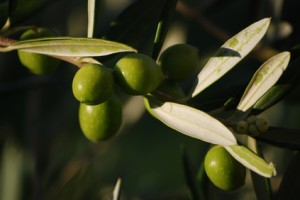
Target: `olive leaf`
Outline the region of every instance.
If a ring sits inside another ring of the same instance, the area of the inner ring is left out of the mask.
[[[204,112],[188,106],[176,103],[170,102],[165,102],[163,103],[157,100],[152,97],[145,98],[145,103],[146,107],[151,114],[166,125],[173,129],[186,135],[209,143],[223,145],[236,145],[237,143],[236,139],[231,131],[224,125],[219,121]]]
[[[231,38],[223,44],[213,57],[212,56],[204,67],[200,72],[190,92],[190,96],[194,97],[209,86],[220,78],[226,73],[230,70],[248,54],[257,44],[262,38],[265,34],[269,26],[270,22],[270,18],[266,18],[254,23],[243,30]]]
[[[268,90],[253,106],[253,110],[254,109],[258,111],[262,111],[265,110],[276,103],[277,102],[289,91],[292,86],[289,84],[277,84],[279,85],[275,85]]]
[[[288,52],[282,52],[272,57],[264,63],[263,64],[256,72],[253,76],[244,93],[237,107],[237,109],[242,111],[246,111],[251,107],[270,89],[278,80],[288,65],[290,57],[290,53]]]
[[[268,178],[272,177],[276,175],[276,170],[273,164],[274,163],[268,163],[249,149],[243,146],[239,145],[234,145],[230,146],[224,146],[227,151],[238,161],[243,165],[249,169],[255,172],[260,175]]]
[[[153,52],[152,53],[152,58],[156,60],[160,52],[165,40],[167,33],[172,21],[173,16],[175,12],[176,7],[178,0],[168,0],[170,1],[166,1],[166,2],[163,9],[161,13],[160,19],[158,23],[154,40]]]
[[[112,200],[120,200],[121,196],[121,185],[122,181],[121,178],[118,178],[118,179],[113,191]]]
[[[284,174],[281,182],[274,199],[279,200],[284,200],[288,199],[290,200],[299,198],[299,194],[300,174],[300,169],[299,171],[300,165],[300,154],[299,152],[295,152],[293,157],[290,159],[287,167]]]
[[[270,179],[260,176],[256,173],[252,171],[251,172],[251,177],[257,200],[269,200],[273,199],[271,197],[272,192],[271,190]],[[253,137],[248,137],[247,140],[247,147],[251,150],[258,155],[263,158],[263,156],[260,148],[256,140],[257,139],[251,138]]]
[[[95,10],[96,0],[88,0],[88,19],[87,36],[88,38],[92,38],[93,36],[94,31],[95,17]]]
[[[9,46],[0,48],[0,52],[6,52],[16,50],[20,50],[28,52],[58,56],[88,57],[101,56],[107,55],[120,52],[136,51],[132,47],[119,43],[111,41],[100,39],[87,38],[65,37],[49,37],[45,38],[41,38],[19,41]]]
[[[191,159],[189,155],[186,150],[185,146],[182,146],[181,150],[182,158],[182,162],[185,179],[187,185],[191,195],[192,199],[204,199],[204,195],[201,190],[201,186],[200,188],[196,181],[196,175],[192,165]]]
[[[112,22],[110,27],[104,36],[104,38],[109,40],[116,41],[126,44],[130,45],[136,49],[141,53],[151,55],[153,50],[154,41],[156,36],[158,24],[162,17],[165,11],[165,6],[170,6],[171,0],[153,0],[149,1],[142,0],[144,1],[135,1],[131,4]],[[133,17],[133,13],[134,15],[138,14],[138,17]]]
[[[299,78],[300,72],[299,67],[300,61],[300,57],[298,57],[293,59],[289,64],[287,68],[276,84],[269,89],[254,105],[253,108],[254,113],[258,114],[263,111],[270,107],[279,101],[285,96],[295,87],[299,84]]]

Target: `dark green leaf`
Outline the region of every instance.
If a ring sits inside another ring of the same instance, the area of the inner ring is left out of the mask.
[[[139,52],[151,55],[157,27],[160,20],[163,9],[166,4],[167,0],[151,0],[153,1],[145,0],[140,0],[133,3],[120,14],[115,21],[112,22],[111,26],[107,32],[104,37],[106,39],[123,43],[133,47],[139,51]]]
[[[193,200],[197,200],[202,199],[204,198],[200,198],[201,194],[199,190],[199,188],[196,183],[196,175],[193,169],[190,158],[189,157],[184,146],[182,148],[182,158],[184,173],[186,182]]]
[[[2,1],[0,4],[0,29],[3,27],[8,17],[8,1],[6,0],[7,1]]]
[[[253,185],[257,199],[258,200],[271,200],[271,192],[270,179],[264,177],[257,174],[252,171],[251,172],[251,176]],[[248,148],[252,150],[254,152],[261,157],[263,157],[263,156],[259,147],[259,146],[254,138],[248,137],[248,141],[247,144]]]
[[[280,186],[276,196],[276,200],[298,200],[300,197],[299,193],[300,185],[300,154],[298,153],[296,153],[292,160],[290,162],[287,168]]]
[[[12,15],[16,9],[17,8],[18,0],[9,0],[9,16],[13,16]]]
[[[277,84],[272,87],[257,101],[253,107],[254,110],[258,110],[261,111],[265,110],[273,105],[283,98],[284,95],[290,90],[291,86],[292,85],[285,84],[287,85],[281,84]]]
[[[257,137],[257,139],[271,144],[277,146],[285,148],[296,149],[300,149],[300,130],[291,129],[279,128],[275,128],[273,127],[269,129],[269,131]]]
[[[169,28],[173,15],[175,11],[176,5],[178,1],[179,0],[170,0],[168,1],[167,1],[162,12],[162,14],[160,20],[158,24],[155,38],[154,43],[153,52],[152,56],[155,60],[157,58],[162,47]]]
[[[12,14],[11,12],[11,20],[12,24],[15,24],[25,20],[29,17],[36,14],[36,13],[49,4],[55,2],[55,0],[18,0],[16,7],[14,4],[13,8],[14,7]]]

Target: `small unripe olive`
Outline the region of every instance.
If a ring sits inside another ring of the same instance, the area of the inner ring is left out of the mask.
[[[113,94],[114,84],[114,78],[112,70],[102,65],[98,64],[88,64],[81,67],[76,73],[73,79],[72,87],[73,93],[75,97],[79,102],[91,105],[99,104],[105,101]]]
[[[60,63],[60,60],[46,55],[28,52],[22,51],[23,50],[18,50],[18,55],[19,59],[23,66],[24,66],[29,69],[32,73],[37,74],[50,74],[56,71]],[[57,34],[47,29],[41,28],[37,28],[39,29],[30,29],[25,32],[21,35],[20,40],[25,40],[38,38],[43,37],[57,36]]]
[[[243,134],[247,134],[248,132],[248,123],[246,121],[242,120],[238,122],[236,126],[237,132]]]
[[[162,53],[160,57],[159,58],[158,63],[164,75],[170,80],[179,82],[180,81],[184,81],[190,78],[195,72],[198,66],[198,49],[188,44],[177,44],[168,48],[164,51]]]
[[[256,122],[257,118],[255,115],[252,115],[248,117],[247,116],[246,121],[250,124],[254,124]]]
[[[205,171],[208,177],[214,185],[223,190],[232,190],[236,189],[240,187],[245,184],[246,170],[244,166],[243,166],[237,161],[228,153],[224,147],[218,146],[213,146],[207,153],[205,157],[204,164]]]
[[[90,140],[94,142],[98,142],[109,139],[116,134],[119,129],[121,125],[122,119],[122,106],[120,100],[114,95],[106,101],[100,104],[96,105],[92,105],[80,104],[79,111],[79,123],[82,131],[85,136]]]
[[[116,63],[115,67],[115,71],[116,79],[120,87],[127,93],[133,95],[144,95],[151,92],[155,90],[160,83],[162,79],[162,74],[158,66],[154,60],[150,57],[146,55],[137,53],[131,53],[133,54],[128,54],[122,58]]]
[[[183,90],[178,83],[171,81],[163,80],[159,86],[158,85],[157,91],[158,91],[172,98],[177,99],[181,99],[185,97],[185,94]]]
[[[255,137],[256,136],[260,135],[260,132],[255,124],[250,124],[248,130],[248,131],[250,135]]]
[[[259,118],[257,119],[255,124],[258,130],[262,133],[264,133],[268,130],[269,126],[267,120],[263,118]]]

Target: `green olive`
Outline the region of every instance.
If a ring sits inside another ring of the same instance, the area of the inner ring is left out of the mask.
[[[114,88],[114,78],[112,70],[102,65],[98,64],[88,64],[81,67],[76,73],[73,79],[72,87],[73,93],[75,97],[79,102],[91,105],[99,104],[105,101],[113,94]]]
[[[178,82],[187,80],[196,72],[198,65],[198,52],[197,48],[187,44],[177,44],[168,48],[164,51],[162,53],[160,57],[158,63],[163,73],[167,78],[167,79]]]
[[[213,184],[219,188],[223,190],[232,190],[237,189],[243,185],[244,185],[245,181],[246,173],[245,167],[243,166],[237,161],[228,153],[224,147],[218,146],[213,146],[207,153],[205,157],[204,163],[204,167],[207,175]]]
[[[121,125],[122,119],[122,106],[120,100],[114,95],[106,101],[100,104],[96,105],[92,105],[80,104],[79,111],[79,123],[82,131],[85,136],[90,140],[94,142],[98,142],[106,140],[110,138],[116,134],[119,129]]]
[[[176,99],[181,99],[185,97],[185,94],[183,90],[177,82],[170,81],[164,80],[164,82],[163,80],[159,86],[158,85],[157,91],[163,95],[167,95],[165,96],[170,97]]]
[[[238,122],[236,126],[237,133],[242,134],[246,134],[248,133],[248,129],[249,125],[247,121],[243,120],[242,120]]]
[[[18,50],[18,55],[19,59],[23,66],[24,66],[29,69],[32,73],[37,74],[50,74],[56,71],[60,63],[60,60],[54,58],[46,55],[28,52],[22,51],[23,50]],[[25,40],[38,38],[42,37],[57,36],[55,33],[43,28],[39,28],[37,29],[30,29],[25,32],[21,35],[20,40]]]
[[[148,56],[143,54],[134,53],[132,54],[128,54],[120,59],[115,66],[115,71],[116,79],[120,87],[127,93],[133,95],[144,95],[151,92],[155,90],[160,83],[162,79],[162,74],[159,67],[156,63],[152,58]]]
[[[269,125],[267,120],[263,118],[257,118],[257,119],[255,123],[255,124],[260,133],[264,133],[267,132],[268,128],[269,130]]]

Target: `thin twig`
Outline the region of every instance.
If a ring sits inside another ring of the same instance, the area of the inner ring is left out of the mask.
[[[4,37],[0,35],[0,46],[2,47],[6,47],[11,45],[17,42],[16,40],[11,39]]]
[[[225,31],[221,29],[217,26],[208,20],[201,16],[199,12],[194,11],[193,9],[189,8],[180,1],[177,4],[176,10],[184,16],[191,19],[195,21],[202,27],[217,38],[218,39],[222,41],[225,41],[229,39],[230,37],[230,35],[226,33],[225,32]]]
[[[177,4],[176,10],[185,17],[190,19],[196,22],[203,28],[212,35],[222,42],[226,42],[231,36],[231,35],[227,33],[222,29],[201,15],[199,12],[192,9],[188,7],[183,3],[180,0]],[[275,55],[279,53],[278,51],[270,47],[266,46],[258,46],[260,47],[254,49],[251,53],[252,56],[261,61],[264,61]]]

